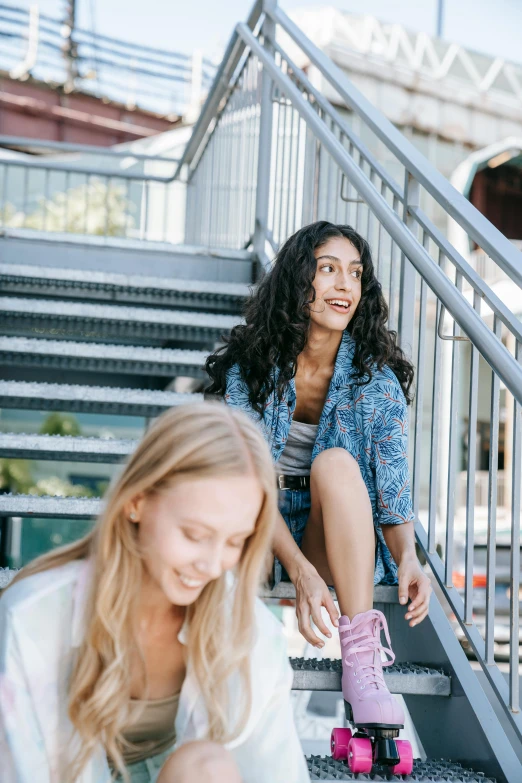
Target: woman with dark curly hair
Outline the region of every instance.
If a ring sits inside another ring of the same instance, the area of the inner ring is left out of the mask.
[[[276,462],[280,514],[274,539],[275,581],[280,580],[283,568],[296,588],[296,609],[301,633],[311,644],[322,648],[325,642],[314,633],[310,619],[325,636],[331,635],[320,614],[323,605],[340,632],[343,655],[343,693],[352,710],[354,723],[397,728],[405,721],[402,709],[388,691],[382,676],[380,630],[389,638],[385,617],[373,608],[373,588],[376,583],[398,584],[401,604],[411,600],[405,617],[413,627],[427,615],[431,585],[416,557],[407,455],[407,406],[410,402],[414,369],[396,343],[396,333],[386,329],[388,309],[375,273],[368,242],[351,227],[320,221],[296,231],[281,248],[270,272],[265,275],[247,304],[244,323],[235,327],[225,345],[208,358],[206,368],[212,382],[208,391],[247,411],[261,426]],[[341,612],[340,620],[327,586],[335,586]]]

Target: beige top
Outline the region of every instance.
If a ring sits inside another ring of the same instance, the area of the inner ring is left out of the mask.
[[[123,738],[133,746],[123,748],[123,758],[126,766],[133,764],[161,753],[167,750],[174,744],[176,736],[175,724],[180,694],[179,692],[170,697],[156,700],[143,700],[131,699],[131,705],[143,705],[143,709],[137,720],[123,731]]]

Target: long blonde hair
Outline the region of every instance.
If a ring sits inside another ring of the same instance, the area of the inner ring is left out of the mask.
[[[255,597],[265,571],[276,512],[276,492],[272,460],[267,446],[258,428],[245,414],[219,403],[201,402],[170,409],[154,422],[108,491],[104,510],[91,533],[74,544],[54,550],[28,564],[13,581],[80,559],[92,558],[94,570],[86,611],[85,635],[69,685],[69,716],[81,739],[81,750],[68,768],[66,777],[75,780],[101,740],[116,768],[126,777],[122,755],[122,731],[128,723],[131,712],[131,660],[137,646],[133,621],[136,615],[143,568],[137,540],[138,525],[129,522],[124,512],[124,506],[137,495],[165,490],[178,480],[254,474],[262,487],[264,498],[254,531],[245,544],[236,572],[236,581],[231,604],[226,599],[227,587],[225,575],[207,585],[193,605],[186,608],[189,625],[188,655],[205,700],[209,721],[209,738],[219,742],[228,741],[239,734],[245,723],[251,703],[249,656],[253,643]],[[228,726],[227,677],[238,670],[244,685],[243,709],[235,726]]]

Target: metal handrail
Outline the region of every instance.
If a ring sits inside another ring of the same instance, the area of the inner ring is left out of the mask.
[[[356,190],[360,193],[375,215],[454,318],[460,325],[505,384],[518,402],[522,404],[522,368],[495,336],[476,312],[418,242],[400,218],[357,166],[337,138],[331,133],[312,108],[303,98],[299,90],[288,77],[280,71],[275,62],[267,53],[246,25],[241,23],[236,28],[240,37],[261,62],[271,78],[291,100],[293,105],[342,170],[348,175]]]
[[[415,178],[467,232],[473,239],[518,285],[522,287],[522,254],[460,193],[424,157],[387,118],[382,115],[347,78],[341,69],[332,62],[318,47],[313,44],[279,6],[270,4],[264,10],[282,28],[309,58],[350,108],[360,116],[376,135],[394,154],[397,158]]]
[[[0,134],[0,147],[24,147],[38,149],[47,149],[59,152],[76,153],[74,152],[93,154],[115,158],[143,160],[147,161],[164,162],[173,164],[178,162],[180,158],[171,158],[167,157],[135,152],[131,150],[126,151],[116,150],[110,147],[105,147],[83,144],[76,144],[68,142],[60,142],[13,136]]]

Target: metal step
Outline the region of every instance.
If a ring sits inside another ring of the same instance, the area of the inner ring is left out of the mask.
[[[451,679],[443,670],[409,663],[401,663],[383,668],[387,686],[391,692],[412,695],[451,696]],[[290,662],[294,671],[293,690],[341,691],[341,682],[342,664],[341,660],[326,659],[317,659],[291,658]]]
[[[138,441],[129,439],[107,439],[92,437],[79,437],[52,435],[39,435],[15,433],[0,433],[0,457],[21,459],[69,461],[112,463],[121,461],[127,458],[136,448]]]
[[[44,410],[90,413],[104,413],[122,415],[153,417],[173,406],[203,400],[203,394],[183,394],[170,391],[162,391],[107,387],[12,381],[0,381],[0,407],[21,409]]]
[[[495,779],[485,775],[481,772],[462,767],[459,763],[443,759],[414,760],[412,776],[400,776],[389,773],[388,768],[375,766],[370,774],[354,773],[350,772],[346,762],[334,761],[332,757],[309,756],[307,760],[311,780],[334,781],[344,780],[363,781],[385,781],[401,783],[418,781],[420,783],[496,783]]]
[[[89,235],[8,228],[4,227],[0,234],[1,257],[2,263],[11,265],[14,270],[23,258],[24,265],[43,267],[75,269],[86,271],[96,271],[121,275],[141,275],[145,269],[147,275],[170,280],[186,279],[191,280],[233,282],[249,285],[252,281],[256,266],[255,255],[249,251],[174,244],[167,242]]]
[[[99,498],[84,498],[58,497],[9,494],[0,495],[0,516],[13,516],[47,518],[84,519],[96,518],[103,509],[103,500]]]
[[[114,340],[128,344],[137,338],[152,342],[175,340],[212,344],[233,328],[238,322],[238,316],[205,313],[192,311],[171,310],[120,305],[92,304],[83,302],[11,297],[0,297],[0,330],[5,334],[19,336],[48,336],[80,338],[84,340]]]
[[[0,337],[0,365],[15,367],[31,367],[41,369],[52,369],[155,376],[172,378],[179,376],[201,378],[205,377],[203,366],[208,353],[203,351],[120,345],[85,343],[66,340],[46,340],[23,337],[5,337]]]
[[[4,294],[46,296],[127,303],[147,304],[238,313],[249,294],[249,288],[246,284],[201,280],[173,279],[141,275],[128,275],[92,270],[8,264],[0,263],[0,288]]]
[[[282,581],[274,588],[264,587],[259,595],[265,600],[295,600],[295,587],[291,582]],[[383,604],[399,604],[397,586],[379,585],[374,586],[374,602]],[[336,600],[336,595],[333,587],[329,587],[330,592],[334,600]]]

